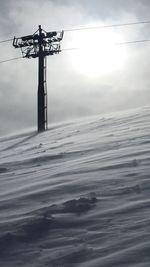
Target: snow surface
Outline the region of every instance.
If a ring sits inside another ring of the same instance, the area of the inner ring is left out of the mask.
[[[93,117],[83,120],[54,125],[46,132],[39,134],[33,132],[12,137],[4,137],[0,139],[0,267],[15,267],[19,266],[28,267],[70,267],[74,266],[85,267],[126,267],[150,267],[150,173],[149,169],[150,157],[150,108],[146,107],[126,112]]]

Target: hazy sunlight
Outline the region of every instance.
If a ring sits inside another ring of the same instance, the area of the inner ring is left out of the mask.
[[[73,38],[73,43],[74,47],[80,48],[71,53],[71,59],[72,63],[76,70],[85,75],[89,77],[93,77],[102,75],[110,73],[120,69],[124,66],[127,58],[127,47],[123,45],[117,45],[115,44],[124,41],[122,36],[116,33],[109,29],[99,30],[95,30],[87,30],[83,31],[75,32]]]

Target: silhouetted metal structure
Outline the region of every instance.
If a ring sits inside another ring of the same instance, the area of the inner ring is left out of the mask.
[[[60,42],[63,38],[64,31],[56,32],[48,32],[44,31],[41,27],[41,25],[40,24],[38,29],[33,35],[29,35],[18,38],[14,37],[13,42],[13,46],[16,48],[21,48],[23,58],[38,58],[39,63],[38,64],[38,105],[37,111],[38,132],[41,132],[47,129],[48,125],[47,108],[47,94],[46,73],[46,68],[47,70],[46,61],[46,56],[57,54],[61,51],[60,46]]]

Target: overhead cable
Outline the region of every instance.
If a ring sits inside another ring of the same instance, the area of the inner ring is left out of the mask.
[[[146,40],[141,40],[129,41],[117,43],[114,43],[114,45],[121,45],[132,44],[141,43],[150,42],[150,39],[144,39]],[[0,64],[3,63],[19,59],[24,58],[22,57],[15,57],[17,58],[13,58],[0,61]],[[74,47],[70,48],[65,48],[60,51],[67,51],[78,50],[82,49],[79,47]]]
[[[21,59],[23,57],[15,57],[17,58],[12,58],[0,61],[0,64],[3,63],[15,60]]]
[[[126,23],[115,24],[103,25],[93,26],[85,27],[73,28],[63,30],[66,32],[76,31],[89,30],[95,29],[108,28],[119,27],[130,26],[135,25],[146,24],[150,24],[150,20],[147,20],[145,21],[130,22]],[[11,39],[1,40],[0,39],[0,43],[2,43],[9,42],[13,40],[13,38],[9,38]]]
[[[67,32],[74,31],[88,30],[97,29],[106,28],[119,27],[130,26],[135,25],[146,24],[150,24],[150,20],[146,21],[142,21],[134,22],[124,23],[116,24],[102,25],[96,26],[82,27],[70,29],[63,30]]]
[[[0,43],[3,43],[12,41],[14,39],[10,38],[12,39],[1,40]]]

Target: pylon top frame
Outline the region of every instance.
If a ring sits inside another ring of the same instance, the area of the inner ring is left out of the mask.
[[[61,53],[60,45],[60,41],[63,39],[64,31],[55,32],[57,31],[49,32],[44,31],[46,30],[41,29],[41,27],[39,24],[39,28],[33,35],[29,35],[17,38],[15,36],[13,40],[13,45],[15,48],[19,48],[21,49],[23,58],[35,58],[39,57],[39,47],[41,44],[42,48],[43,56],[47,56],[59,53],[60,51]]]

